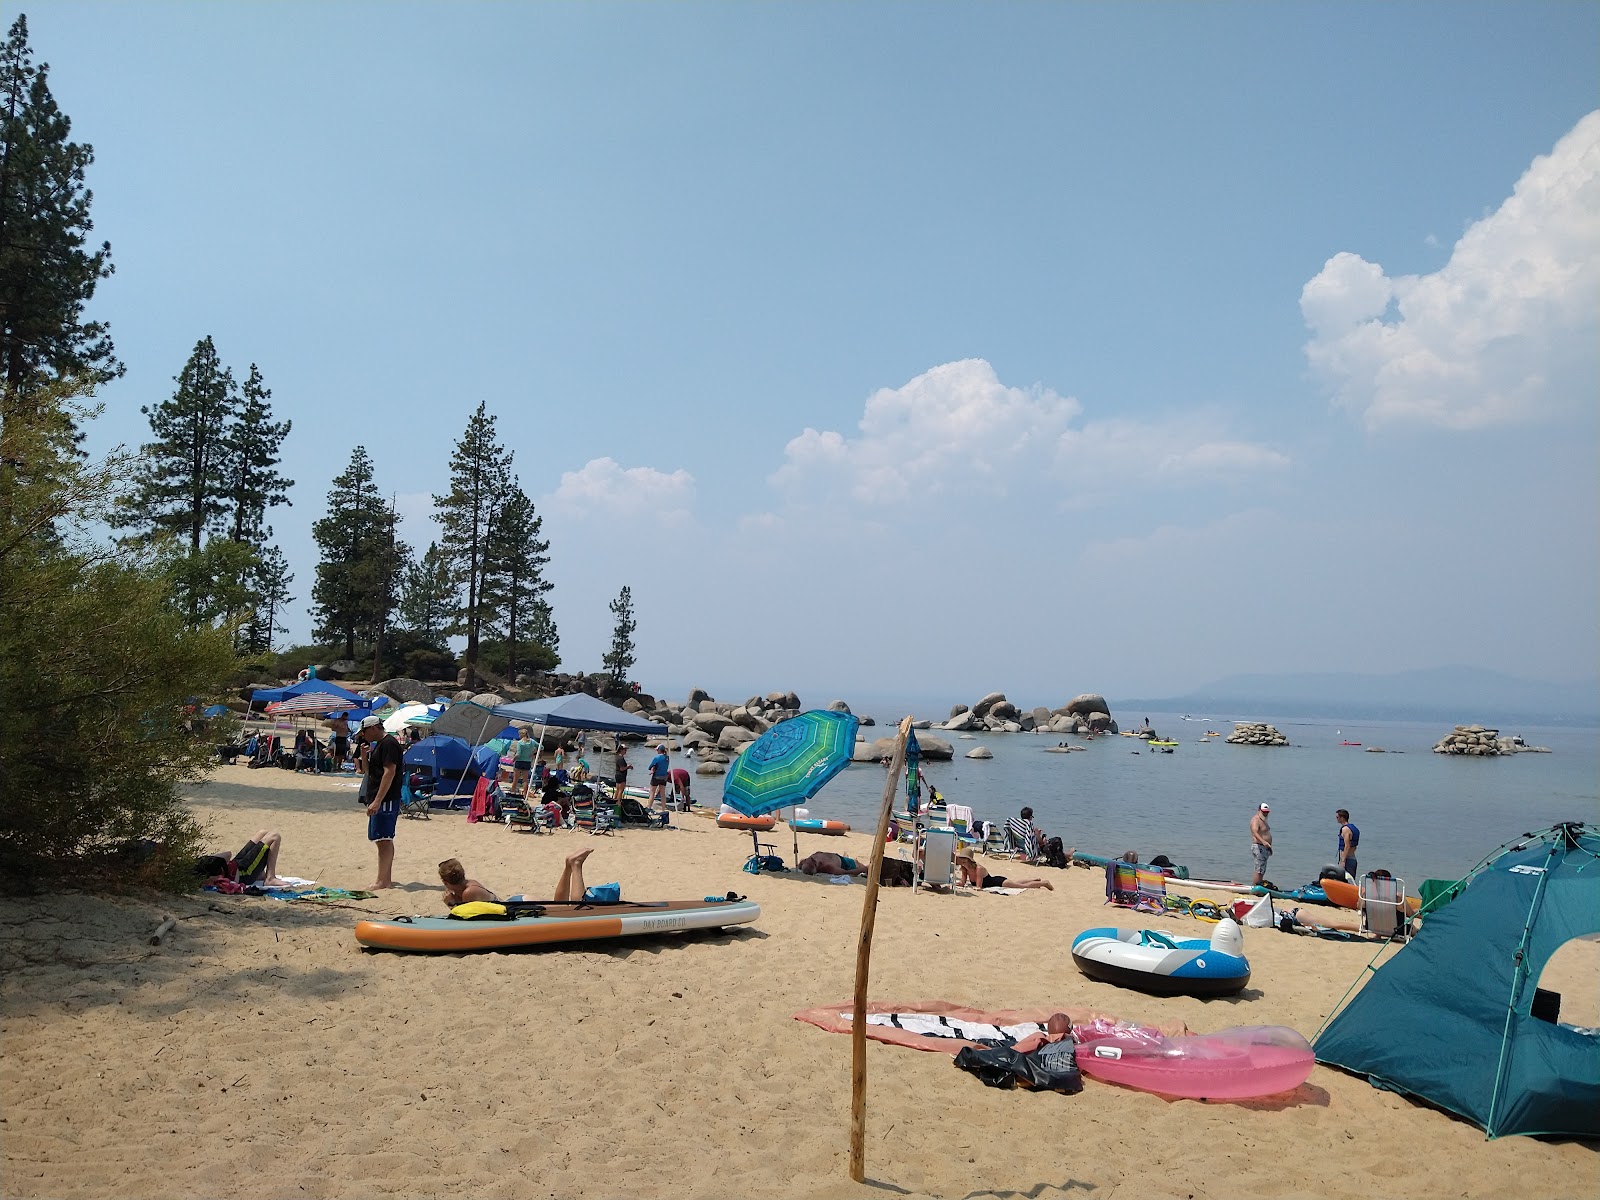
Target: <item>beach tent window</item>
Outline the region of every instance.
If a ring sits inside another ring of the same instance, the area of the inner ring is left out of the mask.
[[[1600,1137],[1600,1035],[1550,1020],[1549,1003],[1536,986],[1551,956],[1574,939],[1600,934],[1600,831],[1574,821],[1522,837],[1495,853],[1470,875],[1465,887],[1448,906],[1424,914],[1420,932],[1377,971],[1315,1039],[1317,1060],[1366,1076],[1377,1086],[1408,1093],[1475,1122],[1492,1138],[1517,1134]]]

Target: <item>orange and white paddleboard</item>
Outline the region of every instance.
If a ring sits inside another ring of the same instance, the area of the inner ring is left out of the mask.
[[[719,901],[690,900],[610,904],[541,902],[545,908],[539,915],[503,920],[461,920],[438,917],[403,917],[384,920],[362,920],[355,925],[355,937],[362,945],[376,949],[439,953],[504,949],[587,940],[673,933],[751,923],[760,917],[760,905],[747,900]]]
[[[1336,879],[1324,879],[1319,882],[1330,903],[1337,907],[1348,909],[1356,909],[1360,908],[1359,885]],[[1406,903],[1408,912],[1414,915],[1420,910],[1421,901],[1419,896],[1407,896]]]
[[[776,825],[776,817],[770,814],[753,817],[728,813],[722,813],[717,818],[718,827],[738,830],[763,832],[772,830]]]

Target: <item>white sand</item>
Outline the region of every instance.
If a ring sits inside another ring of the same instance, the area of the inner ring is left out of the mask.
[[[1592,1196],[1600,1193],[1600,1157],[1592,1147],[1515,1138],[1489,1143],[1475,1127],[1321,1066],[1297,1093],[1246,1103],[1173,1101],[1088,1080],[1078,1097],[993,1091],[952,1067],[949,1057],[871,1044],[866,1188],[847,1181],[850,1040],[791,1020],[793,1012],[850,994],[863,887],[740,872],[751,839],[688,815],[674,832],[525,835],[445,815],[400,825],[396,875],[407,887],[350,907],[312,907],[246,897],[116,900],[63,896],[0,903],[3,1196],[628,1197],[1108,1196],[1163,1197]],[[1152,998],[1085,980],[1067,952],[1073,935],[1089,925],[1147,923],[1133,913],[1104,909],[1098,872],[1038,870],[1058,887],[1009,897],[882,893],[870,991],[876,1000],[936,996],[980,1008],[1092,1006],[1151,1023],[1184,1020],[1198,1032],[1239,1024],[1286,1024],[1310,1036],[1374,953],[1372,947],[1248,930],[1253,983],[1240,999]],[[361,913],[443,912],[434,864],[453,855],[500,893],[549,894],[566,853],[594,844],[588,882],[622,881],[626,899],[695,898],[736,888],[762,903],[762,919],[743,931],[526,952],[432,957],[362,952],[351,933]],[[281,871],[334,886],[365,887],[375,866],[353,790],[329,779],[224,767],[194,798],[218,849],[234,849],[262,825],[285,833]],[[1564,992],[1564,1018],[1595,1025],[1600,955],[1593,944],[1565,949],[1544,980]],[[802,838],[802,848],[869,854],[867,838]],[[181,919],[164,947],[145,939],[166,911]]]

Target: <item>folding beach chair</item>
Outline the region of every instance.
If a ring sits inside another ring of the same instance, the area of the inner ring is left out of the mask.
[[[612,834],[614,821],[611,805],[599,802],[594,796],[573,796],[572,807],[576,828],[590,834]]]
[[[1008,857],[1010,852],[1007,834],[1003,826],[990,822],[986,826],[982,849],[985,854],[996,857]]]
[[[1008,818],[1005,824],[1008,851],[1011,855],[1031,864],[1037,862],[1039,857],[1038,834],[1037,829],[1029,822],[1018,817]]]
[[[402,778],[402,804],[401,815],[410,818],[431,819],[431,811],[428,797],[412,791],[408,778]]]
[[[1392,876],[1386,871],[1378,870],[1366,874],[1360,884],[1358,899],[1362,932],[1385,938],[1406,936],[1409,925],[1404,881]]]
[[[919,850],[916,860],[916,872],[913,885],[914,891],[923,886],[942,886],[955,890],[954,860],[957,834],[950,830],[927,830],[921,834]]]
[[[958,842],[963,843],[971,841],[971,830],[974,818],[970,806],[948,804],[946,809],[948,826],[955,832]]]
[[[1159,914],[1167,911],[1166,875],[1158,871],[1119,861],[1107,863],[1106,874],[1106,904],[1129,908],[1142,912]]]

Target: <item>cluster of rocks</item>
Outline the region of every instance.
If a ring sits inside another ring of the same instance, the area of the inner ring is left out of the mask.
[[[1081,694],[1060,708],[1052,709],[1041,706],[1024,711],[1008,701],[1004,693],[993,692],[972,705],[955,705],[941,728],[957,732],[1084,734],[1095,732],[1118,732],[1117,724],[1109,714],[1109,707],[1103,697],[1095,694]]]
[[[1268,746],[1281,746],[1288,745],[1288,738],[1272,725],[1265,723],[1236,723],[1234,730],[1225,740],[1229,744]]]
[[[1550,753],[1549,748],[1528,746],[1520,736],[1501,737],[1498,730],[1475,724],[1470,726],[1456,725],[1454,730],[1433,747],[1433,753],[1443,754],[1477,756],[1498,756],[1519,753]]]
[[[685,703],[659,702],[648,696],[631,696],[620,707],[664,724],[683,750],[691,752],[696,761],[695,772],[700,775],[720,775],[743,748],[777,723],[798,713],[802,704],[794,692],[772,692],[763,697],[754,695],[740,704],[720,703],[702,689],[692,689]]]

